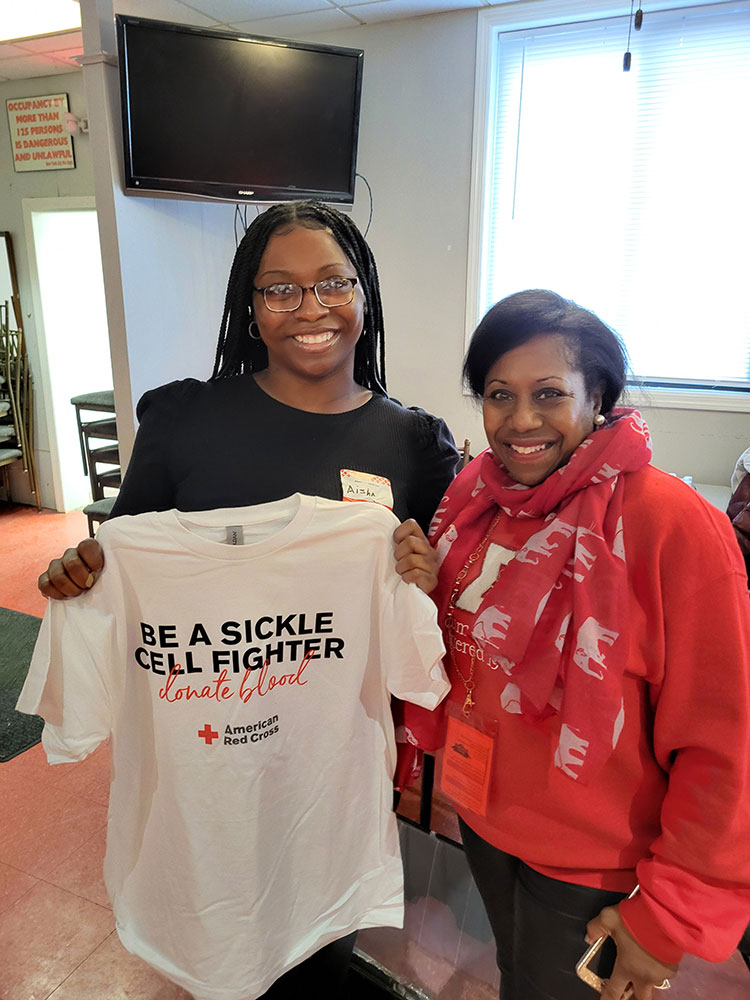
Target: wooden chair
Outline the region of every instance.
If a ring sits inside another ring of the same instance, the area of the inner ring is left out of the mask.
[[[22,461],[23,471],[28,477],[31,492],[35,499],[37,507],[41,509],[34,455],[33,428],[33,389],[23,332],[11,330],[9,326],[9,303],[0,304],[0,467],[2,471],[2,482],[6,497],[11,498],[9,466],[16,461]]]
[[[108,519],[115,501],[116,497],[107,497],[95,501],[83,508],[83,512],[87,517],[88,522],[89,536],[93,538],[95,535],[95,523],[99,523]]]
[[[116,422],[114,416],[104,419],[99,418],[94,420],[84,418],[84,412],[104,412],[114,415],[115,411],[113,390],[105,390],[78,395],[71,398],[70,402],[75,408],[77,426],[84,472],[88,475],[90,471],[87,455],[87,439],[92,438],[117,440]]]
[[[7,397],[7,380],[4,375],[0,374],[0,468],[2,468],[2,478],[3,488],[7,496],[10,496],[9,466],[15,461],[22,457],[22,452],[17,446],[17,438],[15,426],[12,417],[10,401]]]
[[[114,417],[114,394],[112,389],[78,395],[72,398],[71,403],[75,409],[83,469],[89,477],[92,500],[83,510],[88,519],[89,533],[92,538],[95,532],[94,524],[108,519],[115,497],[105,495],[105,490],[117,489],[121,484],[121,474],[116,421]],[[90,414],[111,414],[111,416],[91,418]]]

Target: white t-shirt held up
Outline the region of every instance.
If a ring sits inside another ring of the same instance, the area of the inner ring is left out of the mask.
[[[192,513],[170,511],[119,517],[102,525],[98,537],[105,554],[105,570],[93,590],[71,602],[50,602],[18,708],[45,717],[43,743],[50,763],[81,760],[111,735],[113,762],[105,877],[123,944],[200,1000],[253,1000],[285,972],[325,945],[365,926],[400,926],[403,919],[403,880],[391,782],[396,757],[390,695],[433,709],[449,690],[441,662],[444,651],[432,601],[395,573],[391,535],[398,520],[380,505],[343,503],[299,495],[259,506]]]

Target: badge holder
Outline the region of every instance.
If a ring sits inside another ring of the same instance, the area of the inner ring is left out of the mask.
[[[479,712],[473,711],[467,716],[459,704],[449,703],[446,710],[447,718],[445,745],[442,756],[440,779],[440,788],[455,804],[481,816],[486,816],[492,765],[497,733],[497,721],[482,716]]]

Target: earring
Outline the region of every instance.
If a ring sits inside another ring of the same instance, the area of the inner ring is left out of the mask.
[[[257,323],[255,321],[251,321],[249,325],[249,335],[251,339],[257,340],[261,340],[261,337]],[[252,331],[254,327],[256,332]]]
[[[596,427],[600,427],[604,425],[606,421],[605,416],[600,413],[597,413],[594,418],[594,423]]]

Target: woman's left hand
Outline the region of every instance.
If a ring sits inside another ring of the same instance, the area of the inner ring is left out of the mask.
[[[422,529],[414,519],[407,519],[397,527],[393,536],[395,547],[396,569],[404,581],[416,583],[424,593],[429,594],[437,584],[438,564],[437,555],[430,545]]]
[[[658,1000],[669,995],[655,988],[676,974],[677,966],[663,964],[639,945],[626,928],[616,906],[604,908],[598,916],[587,924],[587,938],[593,941],[603,935],[609,935],[614,939],[617,949],[617,956],[611,976],[605,983],[602,993],[603,1000],[621,1000],[629,984],[633,986],[632,996],[637,1000]]]

